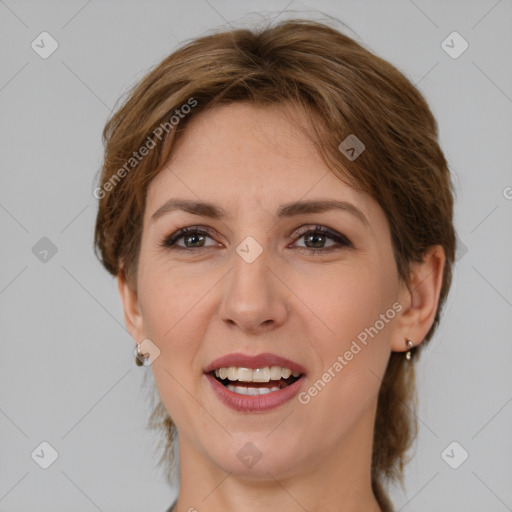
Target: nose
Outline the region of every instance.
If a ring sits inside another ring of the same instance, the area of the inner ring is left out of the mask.
[[[289,311],[287,293],[287,289],[278,277],[279,273],[271,261],[270,257],[264,251],[257,259],[249,263],[237,254],[234,255],[234,269],[225,277],[223,294],[219,310],[220,317],[230,328],[237,327],[244,332],[255,334],[270,331],[282,325],[286,320]]]

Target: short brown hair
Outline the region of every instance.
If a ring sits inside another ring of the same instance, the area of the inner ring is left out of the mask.
[[[149,183],[168,161],[177,139],[184,131],[190,119],[209,108],[235,101],[267,105],[279,103],[295,105],[309,123],[311,137],[331,171],[354,188],[367,193],[380,204],[389,222],[395,258],[399,277],[409,284],[409,263],[421,260],[428,247],[438,244],[444,248],[446,259],[438,309],[432,326],[424,340],[431,338],[439,322],[441,309],[450,287],[456,242],[452,220],[453,189],[447,163],[438,142],[437,124],[423,96],[405,76],[389,63],[370,52],[351,38],[324,23],[300,19],[286,21],[257,30],[240,29],[215,33],[190,41],[167,57],[131,90],[128,98],[107,123],[103,133],[105,156],[99,185],[100,195],[95,234],[95,247],[104,267],[115,276],[123,267],[134,287],[146,193]],[[403,353],[392,353],[380,390],[375,425],[372,465],[372,485],[381,509],[392,510],[383,485],[386,479],[401,479],[407,451],[415,437],[417,428],[411,405],[415,398],[413,365],[404,363]],[[175,434],[173,423],[160,402],[152,414],[152,425],[160,424],[166,430],[168,454]],[[339,145],[352,133],[365,144],[365,151],[352,161],[340,151]],[[161,138],[157,129],[192,98],[196,102],[193,109]],[[152,150],[131,169],[125,167],[136,150],[152,140]],[[126,172],[118,173],[122,165]],[[164,418],[159,424],[154,419]]]

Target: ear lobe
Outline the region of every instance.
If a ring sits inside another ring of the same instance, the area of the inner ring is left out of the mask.
[[[128,281],[124,267],[121,267],[117,277],[117,283],[123,307],[125,323],[128,330],[134,341],[137,343],[144,338],[143,321],[138,302],[138,296],[137,291]]]
[[[443,279],[443,272],[446,259],[444,249],[439,244],[431,247],[425,253],[422,262],[415,262],[411,264],[410,285],[404,285],[401,296],[401,301],[403,308],[397,321],[397,326],[394,333],[391,347],[393,351],[407,351],[406,339],[412,340],[415,346],[419,345],[424,339],[433,324],[436,315]]]

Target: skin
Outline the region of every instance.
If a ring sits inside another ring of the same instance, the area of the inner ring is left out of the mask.
[[[391,351],[406,351],[405,337],[420,344],[432,324],[437,307],[445,258],[441,246],[432,246],[421,264],[412,265],[410,290],[399,278],[393,256],[389,226],[383,211],[375,200],[347,186],[327,168],[304,131],[285,118],[286,106],[267,107],[236,103],[203,112],[192,119],[165,169],[154,178],[148,189],[136,286],[129,286],[122,271],[117,278],[128,328],[136,343],[148,337],[161,351],[151,366],[160,396],[179,431],[181,484],[177,512],[191,509],[213,511],[278,509],[282,511],[380,511],[371,489],[370,469],[373,429],[379,388]],[[269,412],[239,413],[221,404],[202,371],[216,357],[235,352],[256,355],[267,351],[293,360],[306,367],[305,391],[350,347],[359,333],[376,322],[396,301],[403,307],[307,405],[296,398]],[[277,221],[274,216],[279,206],[296,200],[333,199],[351,203],[365,215],[368,226],[350,211],[332,210],[320,213],[307,213]],[[165,213],[152,222],[151,217],[170,197],[212,202],[225,209],[228,217],[221,220],[176,210]],[[214,232],[198,242],[186,236],[175,242],[193,248],[187,252],[161,246],[161,242],[184,226],[210,227]],[[307,235],[296,236],[298,227],[322,225],[346,236],[353,246],[342,246],[327,236],[315,245]],[[250,235],[262,246],[263,253],[250,265],[236,253],[237,246]],[[240,462],[236,453],[249,441],[261,452],[261,459],[249,469]],[[318,254],[308,254],[308,246]],[[320,254],[333,246],[338,249]]]

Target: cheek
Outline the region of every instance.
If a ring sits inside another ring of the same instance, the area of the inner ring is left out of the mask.
[[[321,330],[315,329],[316,346],[320,348],[322,353],[332,358],[334,354],[338,354],[342,351],[347,350],[351,343],[362,333],[359,339],[364,339],[364,333],[376,324],[382,338],[391,331],[391,320],[395,316],[393,310],[386,316],[398,296],[398,285],[392,281],[389,274],[394,275],[377,265],[354,265],[318,276],[315,282],[315,286],[311,286],[311,282],[305,283],[304,295],[309,297],[308,304],[322,322]],[[385,323],[381,319],[381,315],[385,316]],[[324,360],[324,364],[329,362]]]
[[[186,277],[175,269],[163,268],[159,264],[150,263],[145,265],[143,274],[144,278],[139,281],[139,299],[146,335],[161,346],[161,350],[166,350],[170,348],[177,349],[188,344],[195,339],[189,332],[190,326],[199,325],[190,322],[190,317],[197,314],[201,307],[200,301],[208,289],[208,280],[206,276],[196,278],[188,273]]]
[[[393,305],[398,295],[397,283],[393,279],[393,266],[377,265],[355,266],[321,280],[324,287],[318,288],[311,299],[311,303],[326,327],[310,329],[311,350],[315,352],[319,361],[314,374],[309,379],[307,391],[319,415],[326,414],[336,417],[339,422],[349,421],[346,411],[351,411],[351,419],[364,412],[377,396],[384,371],[390,354],[391,336],[396,315]]]
[[[190,394],[197,396],[197,381],[194,377],[200,369],[196,358],[204,332],[204,323],[198,320],[201,316],[201,299],[210,287],[200,279],[195,280],[174,271],[163,270],[156,265],[149,264],[144,273],[144,279],[139,288],[139,300],[144,323],[145,336],[152,340],[160,349],[160,355],[152,365],[155,383],[164,406],[172,418],[184,424],[193,424],[201,415],[201,411],[196,409],[196,402],[190,399]]]
[[[207,322],[206,313],[203,309],[207,301],[201,301],[211,286],[207,277],[194,279],[188,273],[185,277],[182,272],[163,270],[159,265],[149,264],[144,273],[144,279],[139,289],[139,300],[143,319],[145,336],[152,340],[160,350],[160,354],[152,366],[155,381],[161,397],[171,415],[182,415],[183,403],[190,402],[190,398],[187,392],[196,394],[197,374],[202,371],[197,357]]]

